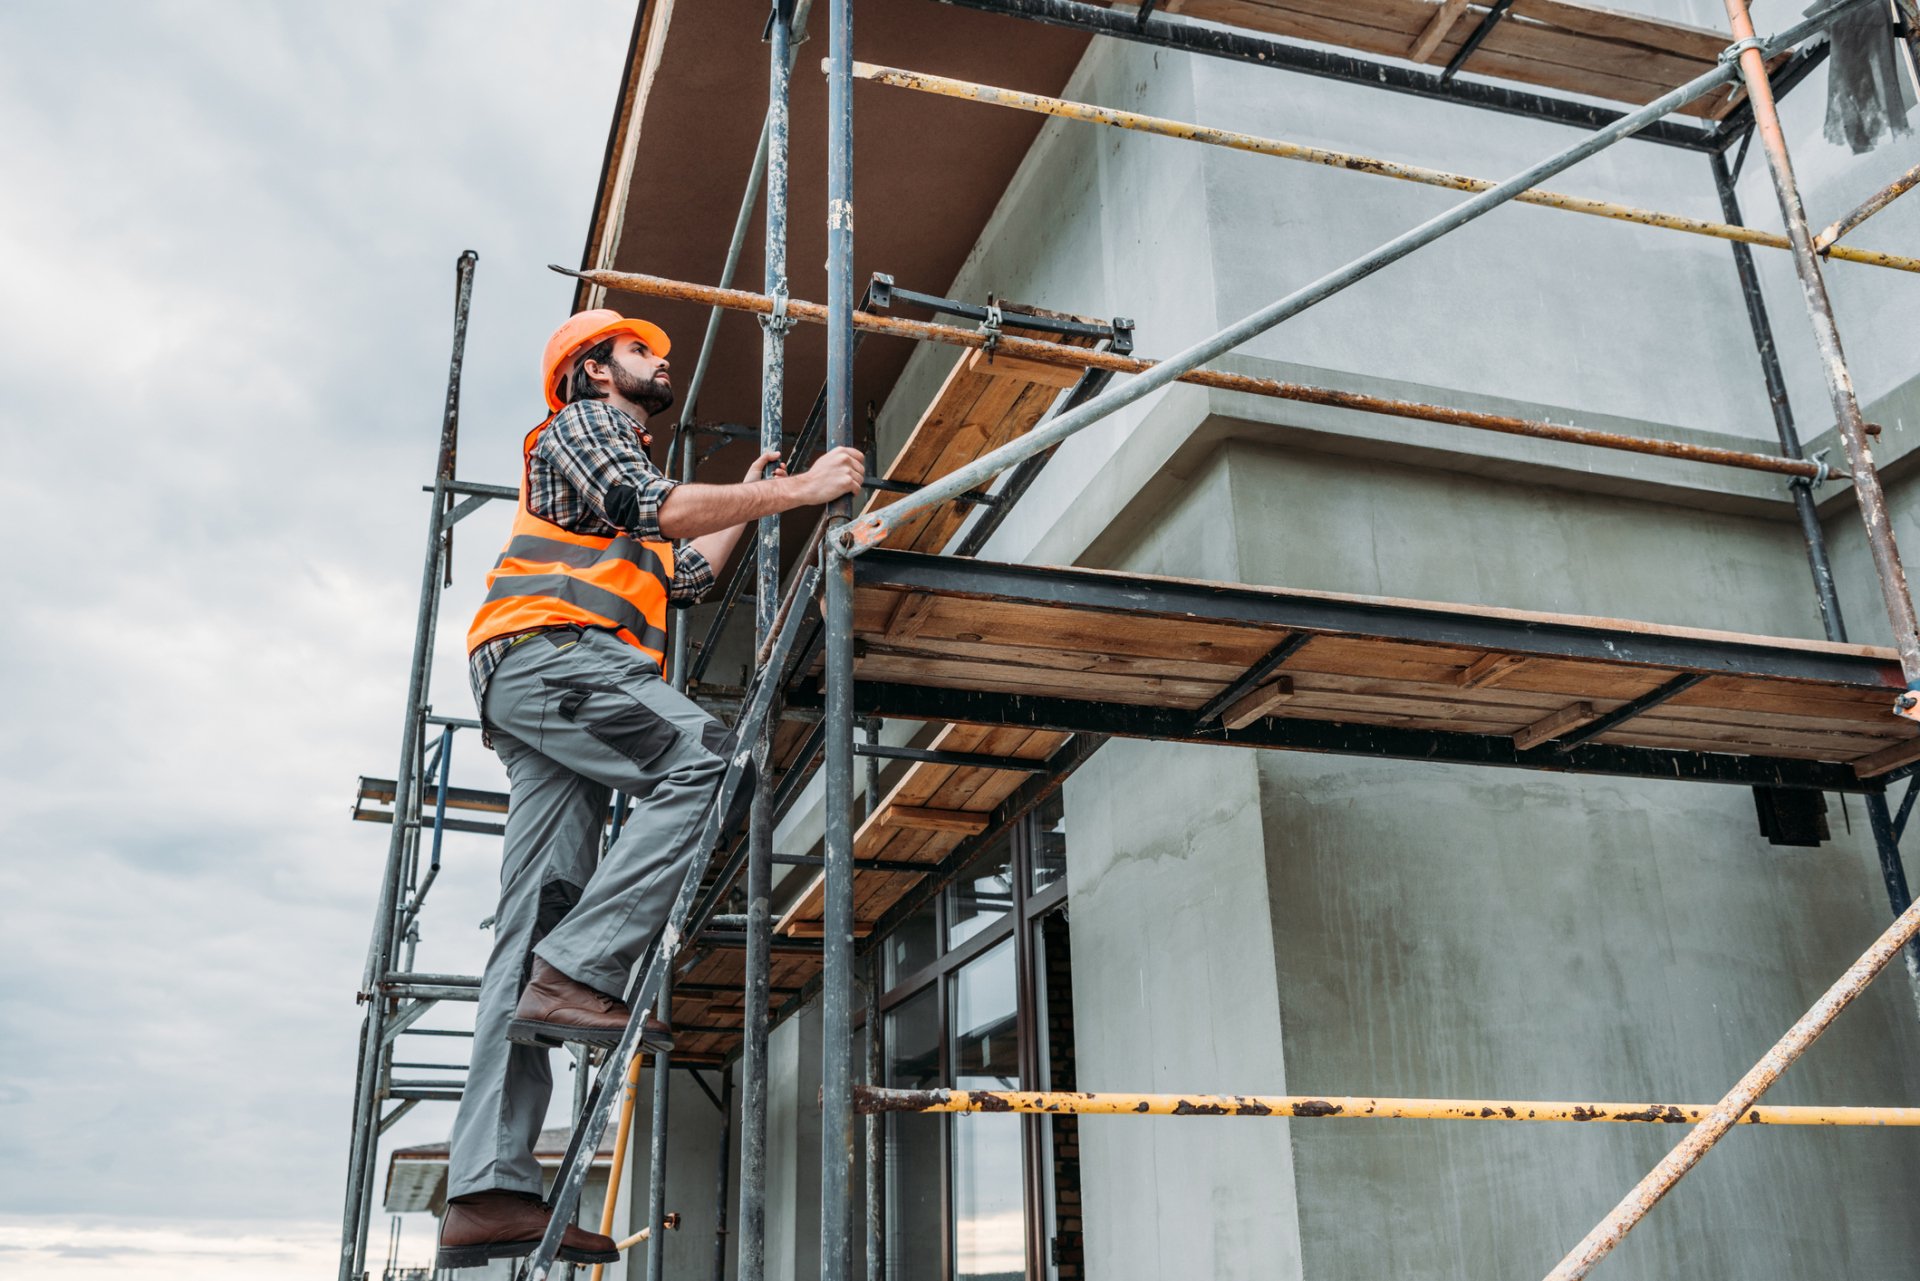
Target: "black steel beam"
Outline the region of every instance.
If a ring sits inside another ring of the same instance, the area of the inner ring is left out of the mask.
[[[1225,710],[1256,688],[1311,639],[1311,634],[1301,632],[1288,635],[1230,685],[1209,701],[1194,715],[1195,728],[1204,729],[1214,723]]]
[[[853,749],[856,756],[904,760],[1015,772],[1032,773],[1044,772],[1047,766],[1044,761],[976,753],[899,747],[856,741]]]
[[[1514,0],[1495,0],[1474,31],[1463,43],[1446,65],[1439,78],[1444,82],[1451,82],[1471,56],[1498,25],[1511,9]]]
[[[934,0],[939,3],[1180,50],[1260,65],[1591,130],[1602,129],[1627,113],[1539,93],[1468,80],[1442,80],[1439,74],[1250,34],[1239,30],[1200,26],[1156,15],[1139,24],[1134,14],[1070,0]],[[1715,131],[1673,120],[1661,120],[1632,136],[1646,141],[1697,151],[1717,151],[1722,141]]]
[[[1883,791],[1882,779],[1859,779],[1849,766],[1792,759],[1586,744],[1558,753],[1550,745],[1520,751],[1508,737],[1271,717],[1234,732],[1219,727],[1196,733],[1190,711],[1014,694],[861,682],[856,689],[856,714],[1022,727],[1063,732],[1460,764],[1512,767],[1569,773],[1870,793]],[[817,692],[797,691],[795,698],[817,700]]]
[[[1126,615],[1236,624],[1593,661],[1754,678],[1832,682],[1864,688],[1905,689],[1897,664],[1880,658],[1769,645],[1757,640],[1635,631],[1573,622],[1523,619],[1359,598],[1335,598],[1275,589],[1140,577],[1124,574],[949,558],[875,548],[854,560],[857,582],[862,586],[932,592],[960,599],[989,599]]]
[[[1613,730],[1648,710],[1662,704],[1706,679],[1705,675],[1690,673],[1682,675],[1594,720],[1578,726],[1550,741],[1547,746],[1557,753],[1564,753],[1581,744]]]

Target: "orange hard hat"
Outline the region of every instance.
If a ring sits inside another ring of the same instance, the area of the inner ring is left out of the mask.
[[[661,328],[645,320],[624,317],[609,308],[584,311],[569,317],[547,340],[542,360],[543,387],[549,409],[556,412],[566,403],[560,394],[561,378],[578,354],[607,338],[622,334],[629,334],[643,341],[656,356],[665,357],[670,347],[668,336]]]

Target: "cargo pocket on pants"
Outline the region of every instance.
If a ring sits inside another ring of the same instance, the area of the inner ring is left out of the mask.
[[[650,766],[675,746],[680,732],[673,724],[617,687],[551,682],[562,691],[554,707],[562,718],[578,725],[590,735],[642,767]]]

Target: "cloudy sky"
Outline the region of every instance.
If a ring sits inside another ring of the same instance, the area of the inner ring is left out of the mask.
[[[571,293],[543,264],[578,260],[635,9],[632,0],[194,3],[189,0],[8,0],[0,15],[0,194],[0,518],[7,545],[0,819],[0,1269],[9,1278],[330,1276],[345,1157],[358,981],[387,829],[347,821],[356,777],[393,771],[432,465],[449,343],[454,259],[466,247],[479,253],[463,422],[462,474],[510,483],[517,435],[538,416],[535,356]],[[494,851],[483,838],[457,838],[421,960],[443,970],[478,969]],[[434,689],[442,711],[471,715],[457,651],[478,576],[505,528],[501,512],[462,525]],[[401,1127],[405,1142],[444,1138],[449,1109],[425,1106]],[[471,745],[455,758],[458,782],[495,786],[496,768]],[[424,1261],[428,1233],[415,1225],[406,1255]]]

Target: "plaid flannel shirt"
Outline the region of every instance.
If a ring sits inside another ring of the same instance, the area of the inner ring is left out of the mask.
[[[563,407],[541,435],[526,464],[527,503],[532,514],[575,534],[612,538],[622,533],[640,540],[660,541],[659,511],[678,482],[666,478],[647,455],[641,443],[642,425],[627,413],[601,400],[584,400]],[[680,609],[695,604],[715,587],[715,572],[704,556],[685,542],[675,545],[675,573],[668,592],[669,604]],[[512,644],[530,632],[490,639],[470,656],[470,678],[476,706],[484,716],[484,697],[489,679]]]

